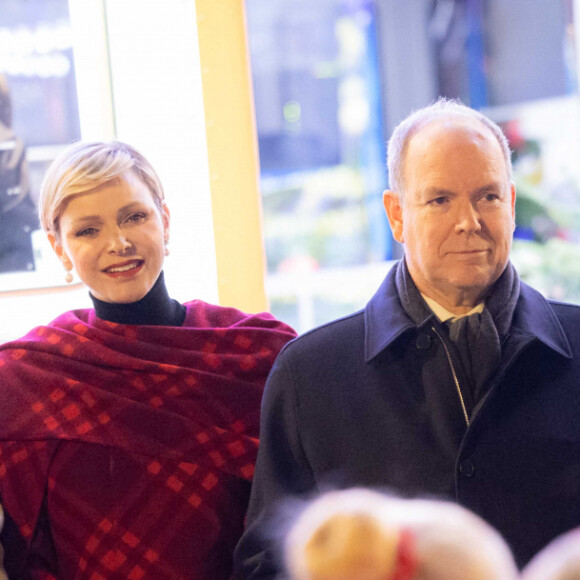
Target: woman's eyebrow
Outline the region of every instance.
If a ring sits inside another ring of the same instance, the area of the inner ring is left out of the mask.
[[[129,211],[135,208],[141,208],[142,206],[141,202],[137,201],[128,204],[120,208],[117,212],[117,216],[120,216],[128,211]]]
[[[102,221],[102,219],[100,215],[90,215],[86,216],[83,216],[75,218],[72,221],[73,224],[76,224],[88,222]]]

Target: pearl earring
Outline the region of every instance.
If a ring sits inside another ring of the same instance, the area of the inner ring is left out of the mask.
[[[66,273],[65,278],[65,282],[69,284],[73,282],[73,276],[70,270],[67,270]]]

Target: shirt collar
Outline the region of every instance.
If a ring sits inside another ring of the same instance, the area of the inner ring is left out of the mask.
[[[441,322],[445,322],[450,319],[456,319],[476,313],[481,313],[484,308],[484,302],[481,302],[478,304],[468,312],[461,315],[457,315],[451,312],[432,299],[421,293],[421,295],[429,307],[431,309]]]

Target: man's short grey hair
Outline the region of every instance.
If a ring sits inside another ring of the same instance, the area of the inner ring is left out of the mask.
[[[388,143],[387,159],[390,189],[396,193],[402,201],[405,189],[404,178],[404,172],[406,151],[411,138],[423,127],[430,122],[439,118],[451,117],[455,116],[472,119],[479,122],[491,130],[499,143],[505,162],[508,181],[511,181],[512,173],[511,153],[509,147],[508,141],[500,127],[490,119],[481,113],[465,105],[461,101],[448,99],[441,97],[434,103],[412,113],[396,127]]]

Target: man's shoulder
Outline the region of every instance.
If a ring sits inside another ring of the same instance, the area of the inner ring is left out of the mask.
[[[548,303],[554,312],[558,320],[564,329],[569,339],[571,340],[574,347],[580,344],[580,305],[556,300],[548,299]]]
[[[305,332],[287,344],[283,350],[286,356],[307,356],[315,352],[319,353],[322,350],[335,352],[347,348],[351,349],[358,340],[361,345],[364,340],[364,309],[338,319],[329,322]]]
[[[580,305],[561,301],[545,297],[537,290],[522,282],[521,289],[521,305],[515,310],[519,318],[517,323],[525,332],[545,339],[554,344],[558,343],[564,352],[580,353]],[[568,352],[571,346],[572,352]]]
[[[576,304],[552,299],[547,299],[548,302],[553,309],[559,314],[564,314],[565,316],[569,316],[580,317],[580,304]]]
[[[567,302],[545,297],[540,291],[522,281],[521,284],[521,295],[530,305],[542,308],[542,303],[549,305],[558,315],[576,316],[580,316],[580,304],[578,304]]]

